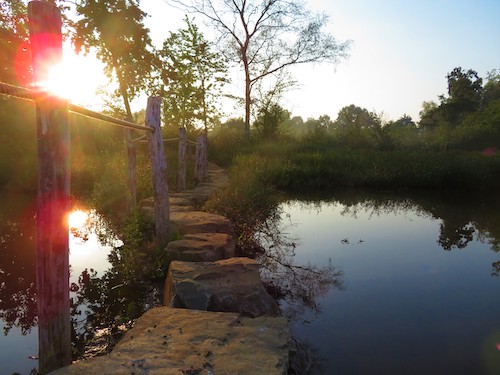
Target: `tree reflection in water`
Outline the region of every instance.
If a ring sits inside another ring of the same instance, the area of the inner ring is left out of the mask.
[[[151,223],[135,217],[119,234],[126,246],[115,246],[110,255],[111,268],[101,275],[90,269],[83,272],[72,287],[73,339],[76,357],[86,357],[106,352],[134,320],[150,307],[160,303],[159,288],[155,282],[163,279],[166,269],[161,255],[152,242],[154,228]],[[393,193],[350,192],[334,192],[334,200],[345,207],[343,214],[355,217],[361,210],[368,211],[373,215],[406,210],[441,221],[439,238],[435,239],[445,251],[463,250],[472,239],[487,243],[494,252],[500,252],[500,210],[491,208],[500,206],[499,197],[476,196],[466,201],[463,194],[411,194],[407,192],[399,197]],[[292,320],[307,310],[316,313],[321,309],[319,298],[333,288],[342,288],[343,272],[334,267],[334,260],[322,268],[312,264],[295,264],[294,257],[298,241],[287,237],[286,225],[282,219],[282,213],[277,205],[266,220],[262,220],[254,229],[253,237],[259,245],[254,253],[263,263],[262,278],[271,294],[279,300],[285,315]],[[0,218],[0,317],[5,323],[5,334],[13,327],[19,327],[25,335],[36,325],[35,250],[34,242],[35,232],[33,208],[24,208],[16,215],[5,211]],[[102,220],[92,228],[104,243],[114,238],[108,220]],[[492,276],[500,277],[500,260],[492,264]],[[311,358],[306,347],[301,352],[304,358]],[[85,239],[87,234],[81,231],[80,238]]]
[[[121,233],[127,241],[127,245],[117,242],[112,228],[111,221],[94,214],[85,228],[75,229],[71,232],[83,241],[89,238],[89,233],[96,233],[102,244],[115,244],[108,257],[112,267],[105,271],[100,269],[99,275],[94,269],[86,269],[71,286],[72,310],[72,340],[75,359],[106,353],[120,337],[124,330],[130,327],[133,321],[149,308],[160,303],[159,287],[155,280],[162,280],[166,271],[162,267],[161,259],[152,242],[153,228],[150,222],[141,218],[135,218],[126,223],[125,228]],[[37,324],[35,266],[35,220],[33,208],[26,210],[18,210],[23,214],[15,216],[8,212],[9,221],[0,215],[0,318],[3,322],[5,336],[14,327],[19,327],[23,335],[29,334]]]
[[[30,333],[32,328],[36,325],[36,303],[35,264],[35,253],[34,240],[35,236],[34,223],[34,215],[29,211],[24,211],[22,216],[17,216],[14,221],[0,217],[0,320],[5,321],[4,330],[6,336],[13,326],[20,328],[23,335]]]
[[[161,261],[161,255],[157,250],[153,242],[154,234],[154,227],[151,222],[143,217],[138,216],[129,220],[125,225],[119,236],[122,240],[117,246],[116,230],[112,231],[110,222],[101,217],[91,224],[91,230],[98,234],[102,241],[106,241],[110,244],[115,244],[108,257],[111,267],[100,276],[94,269],[85,269],[78,279],[78,284],[72,284],[74,295],[72,301],[73,341],[76,358],[86,358],[107,353],[122,336],[125,331],[130,328],[135,320],[151,307],[161,305],[160,292],[160,286],[157,281],[162,281],[166,272]],[[83,238],[88,237],[84,230],[81,234]]]
[[[496,277],[500,276],[500,261],[497,261],[492,264],[493,269],[492,274],[492,276],[496,276]]]
[[[487,243],[493,252],[500,252],[500,210],[491,207],[500,207],[500,195],[493,193],[489,194],[485,192],[466,195],[462,192],[406,192],[399,194],[392,192],[371,192],[351,190],[349,191],[336,192],[334,201],[346,206],[342,214],[356,217],[360,210],[376,215],[391,213],[404,213],[410,210],[420,216],[441,220],[439,237],[437,242],[444,250],[449,251],[456,249],[465,249],[471,241],[476,240],[482,243]],[[492,276],[500,276],[500,261],[492,263]]]
[[[281,206],[275,206],[268,214],[266,219],[259,222],[252,230],[251,239],[245,242],[251,244],[251,251],[243,249],[244,255],[255,257],[261,262],[261,278],[269,293],[278,300],[285,316],[290,319],[294,319],[306,310],[310,310],[315,314],[321,309],[317,299],[326,293],[331,287],[342,288],[342,271],[335,268],[331,262],[326,266],[319,267],[313,264],[296,264],[294,259],[297,242],[286,233],[287,225],[283,219],[283,214]]]

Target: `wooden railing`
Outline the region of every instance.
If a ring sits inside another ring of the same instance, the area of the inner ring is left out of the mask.
[[[145,131],[152,162],[152,174],[155,208],[156,243],[160,247],[164,247],[170,238],[167,168],[160,125],[161,109],[161,99],[157,97],[148,97],[145,126],[118,119],[71,104],[40,89],[28,89],[0,83],[0,94],[36,101],[36,111],[39,173],[37,207],[37,233],[36,266],[38,324],[39,340],[39,373],[43,374],[67,365],[71,363],[71,324],[70,315],[68,219],[70,196],[70,133],[68,123],[69,111],[104,121],[110,124],[134,130]],[[59,9],[50,2],[40,1],[31,1],[28,6],[28,15],[35,82],[42,82],[46,73],[46,60],[55,63],[62,58],[61,15]],[[195,175],[198,182],[206,179],[206,134],[199,138],[197,146],[197,157]],[[179,190],[184,190],[186,185],[186,130],[181,128],[179,146]],[[142,136],[135,140],[146,138]]]

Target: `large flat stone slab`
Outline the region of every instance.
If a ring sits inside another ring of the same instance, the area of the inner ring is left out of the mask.
[[[186,198],[171,196],[169,196],[169,212],[176,212],[180,211],[185,212],[190,211],[194,211],[194,207],[191,205],[191,201]],[[144,199],[140,201],[139,205],[139,209],[141,212],[154,220],[155,216],[154,197],[150,197]]]
[[[185,198],[173,196],[171,194],[169,197],[169,205],[172,206],[190,206],[191,204],[190,200]],[[139,207],[154,207],[154,197],[150,197],[144,199],[139,202]]]
[[[176,260],[194,262],[208,262],[235,257],[235,242],[233,237],[224,233],[198,233],[185,235],[182,239],[169,242],[165,251],[166,258],[168,262]]]
[[[171,212],[170,215],[171,228],[173,233],[178,233],[182,235],[198,233],[224,233],[234,237],[235,235],[233,226],[229,219],[223,216],[211,213],[200,211],[193,211],[183,212],[180,211],[176,212]]]
[[[263,285],[260,278],[258,261],[247,258],[231,258],[214,262],[192,262],[172,261],[170,265],[165,285],[164,298],[164,305],[173,307],[212,311],[237,312],[244,316],[254,317],[263,315],[276,316],[281,313],[275,300],[268,294]]]
[[[162,307],[151,309],[142,316],[109,355],[83,361],[49,373],[53,375],[106,375],[110,374],[160,375],[207,374],[228,375],[285,375],[288,371],[290,337],[286,319],[282,317],[268,317],[250,318],[240,317],[234,313],[210,312]]]

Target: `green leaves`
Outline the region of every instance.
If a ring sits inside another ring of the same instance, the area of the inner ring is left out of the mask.
[[[82,0],[77,3],[76,11],[81,18],[73,24],[76,32],[73,37],[73,41],[77,49],[87,52],[94,49],[101,60],[106,64],[108,77],[112,79],[114,74],[120,83],[120,94],[126,93],[129,99],[134,97],[140,91],[149,87],[151,72],[156,59],[149,34],[149,30],[144,26],[143,22],[146,15],[139,7],[136,1],[130,0],[106,0],[102,1],[88,0]]]
[[[171,34],[164,42],[163,49],[159,52],[161,64],[160,71],[162,96],[164,100],[163,106],[166,125],[177,127],[184,127],[191,130],[197,125],[202,125],[207,129],[214,121],[218,114],[218,102],[221,86],[227,81],[225,73],[226,69],[226,62],[220,55],[213,51],[213,47],[204,37],[196,25],[186,17],[186,27]]]

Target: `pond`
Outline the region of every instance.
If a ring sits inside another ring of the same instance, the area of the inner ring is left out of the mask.
[[[14,373],[29,374],[37,368],[38,362],[36,358],[38,354],[38,333],[36,319],[35,255],[35,209],[33,196],[24,194],[4,193],[0,203],[0,330],[0,375],[10,375]],[[111,250],[111,246],[101,244],[95,232],[85,233],[85,240],[77,233],[79,226],[83,223],[74,222],[84,219],[82,212],[72,215],[74,228],[69,234],[70,246],[71,282],[77,285],[79,276],[86,269],[95,269],[101,274],[110,266],[107,257]],[[72,297],[76,297],[76,293],[72,292]],[[79,306],[80,311],[84,308]]]
[[[397,194],[378,192],[334,192],[327,197],[291,199],[281,205],[280,236],[269,254],[273,257],[270,278],[274,280],[274,292],[279,297],[285,314],[290,318],[292,331],[303,349],[303,363],[317,374],[500,374],[500,197],[496,195],[435,194],[430,192]],[[34,241],[34,209],[32,196],[2,194],[0,201],[0,327],[9,334],[0,336],[0,375],[27,374],[37,366],[37,347]],[[144,296],[149,294],[149,285],[140,283],[134,274],[131,282],[119,277],[116,264],[108,264],[108,254],[113,254],[112,247],[101,245],[95,234],[90,233],[87,242],[70,232],[70,261],[72,269],[72,282],[81,287],[71,295],[82,298],[78,310],[90,312],[90,324],[85,326],[85,314],[74,316],[77,329],[97,332],[113,325],[121,327],[131,315],[140,315],[152,302]],[[104,294],[94,293],[95,288],[85,288],[78,278],[86,268],[93,268],[104,277],[92,279]]]
[[[498,196],[466,196],[462,194],[426,194],[400,196],[393,194],[357,192],[344,193],[338,192],[326,199],[294,199],[282,204],[282,225],[289,239],[296,241],[294,260],[295,264],[323,266],[331,265],[337,281],[317,292],[314,303],[297,310],[296,302],[283,299],[282,306],[292,320],[292,333],[310,351],[309,364],[320,374],[500,374],[500,205]]]

